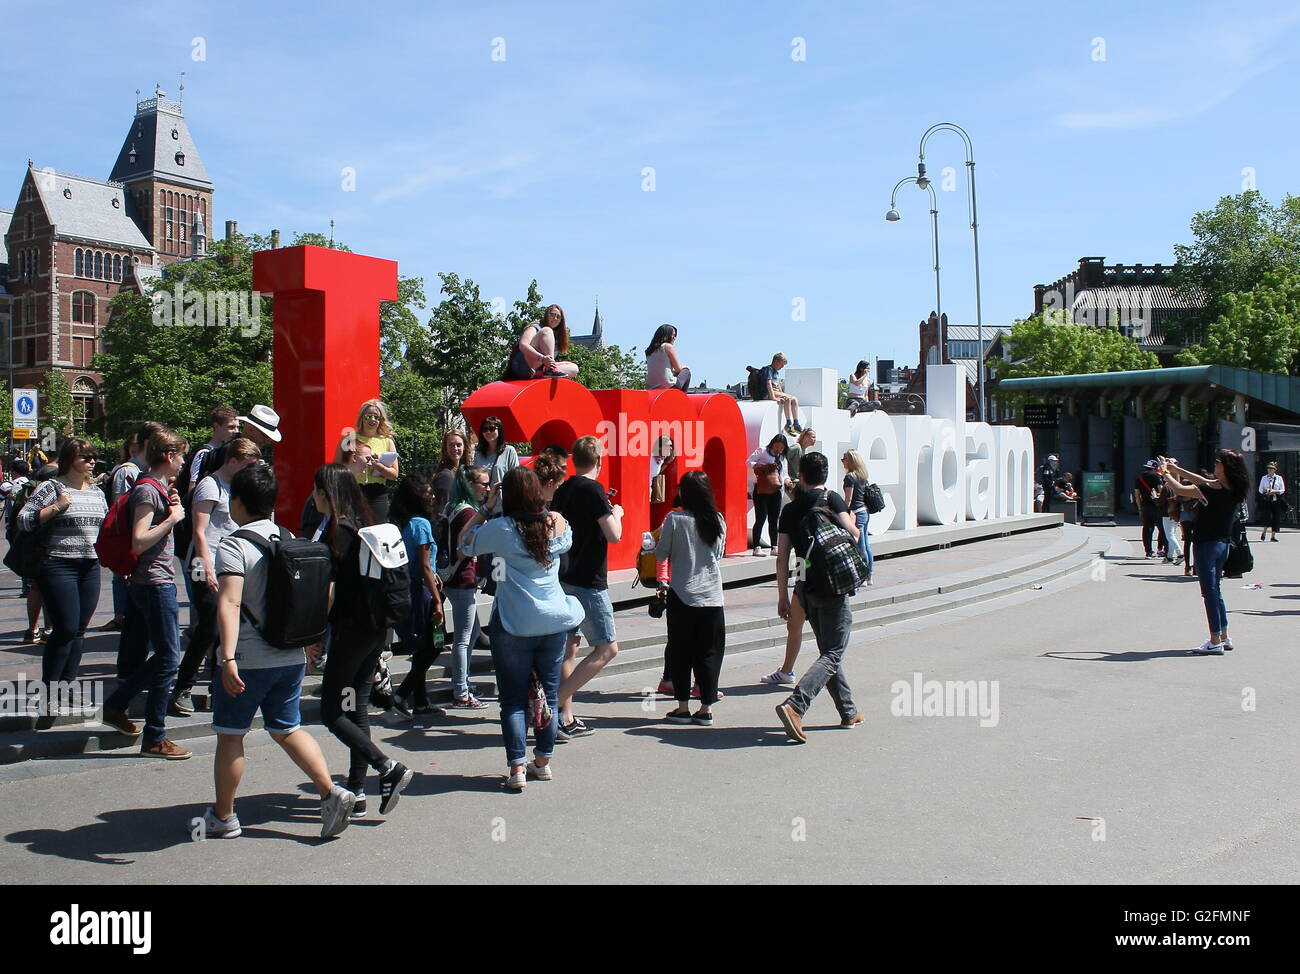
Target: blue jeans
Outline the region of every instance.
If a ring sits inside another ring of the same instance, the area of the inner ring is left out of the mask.
[[[97,607],[100,591],[99,562],[93,558],[62,558],[48,557],[43,561],[36,581],[43,599],[46,616],[53,631],[44,648],[42,671],[42,679],[49,687],[57,681],[76,681],[84,645],[84,633]]]
[[[1193,542],[1194,564],[1205,606],[1210,633],[1215,634],[1227,629],[1228,623],[1225,604],[1222,596],[1221,587],[1224,566],[1228,555],[1229,545],[1227,541]]]
[[[451,660],[452,675],[451,680],[453,698],[462,699],[469,695],[469,661],[472,645],[481,630],[475,605],[476,589],[448,588],[444,589],[452,607],[453,641]]]
[[[800,680],[787,702],[801,717],[808,711],[815,696],[824,688],[828,689],[842,721],[852,718],[857,712],[848,682],[843,674],[843,659],[852,631],[852,614],[849,604],[849,596],[819,596],[805,592],[803,583],[796,585],[795,597],[800,599],[815,635],[819,653],[818,658]]]
[[[129,598],[127,581],[114,573],[111,588],[114,618],[124,619]]]
[[[558,699],[561,665],[568,639],[567,631],[532,637],[515,636],[507,632],[495,614],[492,619],[491,651],[498,687],[502,729],[508,764],[513,767],[524,763],[528,727],[526,717],[528,691],[531,673],[537,671],[553,716],[547,727],[535,730],[535,757],[550,759],[554,751],[559,710]]]
[[[860,533],[858,544],[859,551],[866,562],[868,570],[868,578],[872,578],[873,570],[873,557],[870,549],[868,533],[869,511],[864,507],[854,512],[857,527]]]
[[[138,693],[147,689],[143,744],[150,745],[165,739],[165,719],[169,698],[180,663],[180,642],[178,622],[178,602],[174,582],[160,585],[130,584],[129,594],[134,611],[128,618],[132,624],[123,630],[119,659],[135,660],[141,657],[141,649],[150,648],[153,652],[142,665],[135,666],[132,672],[104,703],[105,708],[125,712]]]

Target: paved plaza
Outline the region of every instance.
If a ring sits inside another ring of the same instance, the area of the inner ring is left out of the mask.
[[[494,710],[411,721],[375,719],[382,746],[419,773],[392,816],[371,815],[334,841],[319,841],[315,797],[283,753],[259,730],[248,738],[248,765],[237,808],[245,833],[234,841],[191,842],[186,823],[211,801],[212,738],[193,737],[194,759],[176,764],[141,759],[132,748],[0,766],[0,871],[9,883],[553,882],[1252,883],[1296,881],[1297,746],[1294,729],[1300,668],[1295,629],[1300,610],[1300,535],[1286,533],[1282,544],[1255,544],[1256,571],[1224,587],[1236,650],[1220,659],[1188,655],[1204,637],[1205,623],[1196,580],[1141,556],[1137,527],[1089,529],[1086,544],[1101,555],[1063,577],[993,598],[855,633],[846,669],[866,721],[852,732],[837,729],[835,710],[824,693],[807,716],[808,744],[787,743],[772,710],[785,691],[757,684],[781,656],[771,647],[728,655],[714,729],[662,723],[668,703],[643,692],[658,680],[657,668],[623,669],[590,685],[577,704],[598,733],[558,749],[553,782],[531,782],[522,796],[499,790],[505,760]],[[880,574],[996,569],[988,542],[880,562]],[[929,681],[976,681],[985,715],[905,716]],[[344,749],[318,726],[313,729],[336,773],[344,769]],[[4,576],[5,618],[16,616],[12,576]],[[1058,542],[1060,528],[1025,536],[1044,547]],[[18,662],[9,633],[5,669]],[[807,639],[799,670],[814,657]]]

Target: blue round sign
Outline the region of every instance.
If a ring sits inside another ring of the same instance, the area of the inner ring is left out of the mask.
[[[18,412],[24,415],[28,415],[32,413],[34,408],[33,400],[28,396],[19,396],[17,403]]]

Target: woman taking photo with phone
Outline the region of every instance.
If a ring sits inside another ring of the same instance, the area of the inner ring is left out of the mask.
[[[755,477],[752,496],[754,511],[753,540],[753,556],[765,556],[769,552],[761,543],[763,524],[767,522],[771,553],[775,555],[777,547],[777,526],[785,477],[788,442],[785,434],[778,434],[772,438],[767,446],[756,449],[746,462]]]
[[[1202,500],[1193,529],[1193,554],[1209,628],[1209,640],[1190,652],[1200,655],[1222,655],[1233,648],[1228,632],[1228,621],[1221,589],[1224,566],[1227,559],[1239,506],[1244,502],[1249,489],[1248,473],[1241,454],[1232,450],[1222,449],[1217,452],[1213,478],[1206,478],[1178,467],[1175,461],[1161,457],[1158,462],[1160,473],[1171,490],[1180,497]]]
[[[108,507],[103,489],[92,484],[96,450],[85,439],[67,438],[58,453],[58,475],[38,486],[17,517],[20,531],[43,530],[46,553],[36,578],[52,632],[43,650],[42,679],[47,691],[59,683],[76,681],[84,645],[85,630],[97,606],[100,590],[100,567],[94,546]]]
[[[389,483],[397,480],[400,472],[393,431],[381,400],[373,399],[362,404],[356,423],[355,431],[342,437],[336,452],[335,463],[346,463],[349,453],[354,452],[353,442],[369,446],[370,450],[365,466],[357,476],[362,492],[378,523],[388,521],[389,496],[387,492]]]
[[[504,577],[499,583],[493,609],[491,650],[498,683],[502,728],[509,770],[504,789],[522,792],[529,776],[547,782],[554,776],[550,764],[556,741],[560,673],[570,630],[583,621],[584,613],[577,599],[564,593],[559,581],[560,556],[571,548],[573,536],[567,521],[558,512],[546,512],[538,478],[529,468],[515,468],[506,475],[503,485],[504,516],[483,523],[484,514],[475,514],[464,531],[459,554],[471,557],[492,553],[504,559]],[[545,726],[533,729],[536,743],[533,762],[525,762],[529,684],[535,673],[552,716]]]

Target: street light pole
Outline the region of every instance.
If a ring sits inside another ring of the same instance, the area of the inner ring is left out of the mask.
[[[932,186],[927,183],[921,187],[927,189],[931,199],[931,208],[933,267],[935,278],[936,302],[936,313],[939,333],[940,355],[941,363],[947,351],[947,339],[941,304],[937,195]],[[918,177],[905,177],[898,182],[891,193],[891,207],[884,218],[889,222],[897,222],[902,218],[896,208],[896,195],[901,187],[910,183],[921,185]]]
[[[973,146],[968,133],[960,126],[954,123],[944,122],[931,126],[921,137],[919,149],[917,186],[930,187],[931,182],[926,175],[924,159],[925,145],[930,136],[940,131],[950,131],[956,133],[963,141],[966,151],[966,165],[968,169],[968,209],[973,239],[978,353],[977,382],[978,415],[981,422],[985,420],[984,376],[985,368],[985,348],[983,339],[980,265],[978,235],[977,203]]]

